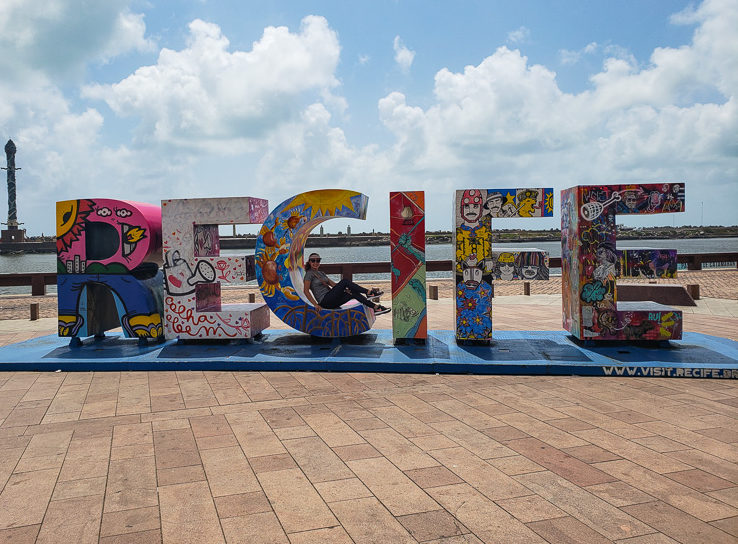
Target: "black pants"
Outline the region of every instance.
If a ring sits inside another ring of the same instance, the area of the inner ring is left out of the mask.
[[[333,309],[338,308],[343,304],[352,299],[358,300],[361,304],[374,308],[376,306],[364,296],[368,293],[367,289],[345,279],[342,279],[327,293],[319,303],[321,307],[328,309]]]

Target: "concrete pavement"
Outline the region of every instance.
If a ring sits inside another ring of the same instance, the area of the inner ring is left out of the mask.
[[[734,543],[738,537],[738,383],[721,380],[272,372],[114,372],[106,373],[0,373],[0,542],[221,542],[236,543],[427,542],[451,544],[489,542],[619,542],[633,544],[680,542]],[[496,297],[495,327],[501,330],[560,330],[560,297],[553,295]],[[685,313],[685,329],[738,339],[738,302],[707,298]],[[0,322],[0,341],[3,345],[56,330],[56,319]],[[430,328],[451,328],[452,300],[430,301]],[[381,316],[376,328],[390,328],[389,316]]]

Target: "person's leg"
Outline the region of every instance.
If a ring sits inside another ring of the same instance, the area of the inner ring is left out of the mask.
[[[339,282],[326,294],[320,302],[320,306],[327,309],[334,309],[338,308],[347,301],[352,299],[352,295],[346,292],[345,286],[341,286]]]
[[[343,290],[348,289],[351,293],[356,294],[356,293],[363,294],[367,294],[369,290],[357,284],[346,279],[342,279],[336,284],[335,288],[339,288]]]
[[[323,298],[320,305],[325,308],[334,309],[339,307],[346,302],[354,298],[363,305],[376,309],[377,305],[373,302],[369,301],[364,295],[361,290],[366,292],[367,290],[347,280],[343,279],[336,284]],[[352,286],[354,286],[359,289],[353,289]]]
[[[355,283],[345,279],[342,279],[337,285],[343,287],[347,289],[353,294],[361,294],[368,298],[380,296],[384,293],[380,289],[376,288],[368,289]]]

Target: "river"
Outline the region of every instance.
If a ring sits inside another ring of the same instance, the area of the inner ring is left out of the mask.
[[[617,244],[619,248],[640,247],[675,249],[680,253],[715,253],[738,252],[738,238],[717,238],[670,240],[661,239],[653,240],[625,240]],[[390,247],[386,246],[372,246],[321,248],[317,249],[325,263],[346,262],[363,262],[390,261]],[[0,273],[47,272],[56,271],[55,254],[38,254],[0,255]],[[523,243],[494,243],[492,247],[525,248],[535,248],[548,251],[550,257],[561,257],[561,242],[535,242]],[[434,245],[429,244],[426,248],[426,260],[449,260],[453,258],[451,243]],[[29,293],[30,287],[0,287],[0,294]],[[359,280],[387,279],[387,274],[356,274],[354,279]],[[428,272],[428,278],[449,278],[452,272]],[[253,253],[253,250],[224,250],[222,254],[236,255]],[[55,286],[48,286],[48,292],[55,292]],[[560,273],[560,269],[551,269],[552,274]],[[309,241],[306,248],[309,253],[310,247]]]

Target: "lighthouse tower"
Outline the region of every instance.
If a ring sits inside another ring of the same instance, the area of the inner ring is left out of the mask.
[[[17,243],[25,241],[25,229],[20,229],[17,217],[16,192],[16,171],[21,169],[15,167],[15,161],[16,147],[11,138],[5,145],[5,150],[7,162],[7,167],[1,168],[7,171],[8,201],[8,218],[5,224],[8,228],[0,231],[0,243]]]

